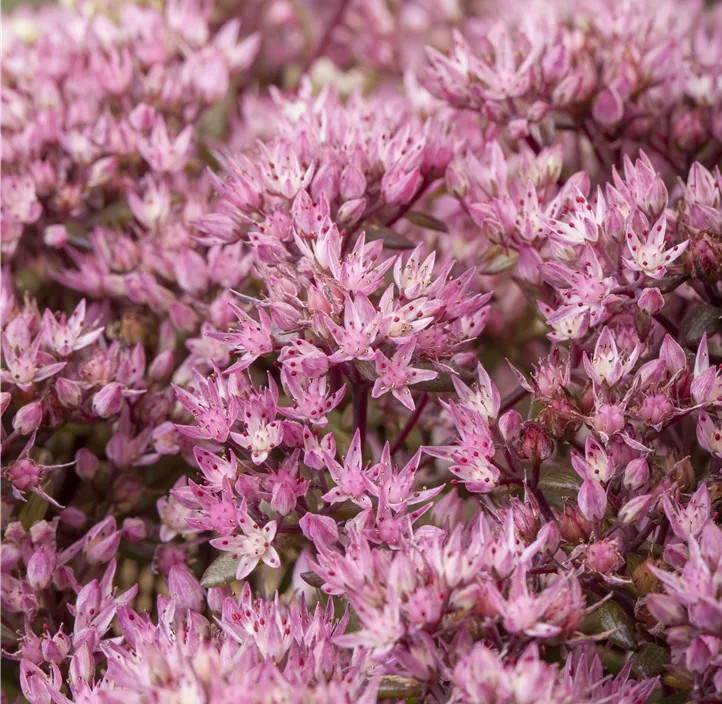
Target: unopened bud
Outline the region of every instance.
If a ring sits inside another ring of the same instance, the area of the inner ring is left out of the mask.
[[[89,564],[96,565],[109,562],[116,555],[122,536],[121,532],[116,529],[116,521],[114,516],[110,516],[97,524],[88,532],[83,540],[82,549],[85,557]]]
[[[57,224],[46,227],[43,236],[44,243],[50,247],[55,248],[62,248],[68,241],[68,235],[66,226]]]
[[[630,462],[625,469],[623,477],[623,483],[624,487],[630,490],[636,490],[643,486],[649,479],[649,466],[645,458],[639,458]]]
[[[64,378],[58,378],[55,383],[55,388],[59,403],[66,408],[75,408],[79,406],[82,400],[82,388],[78,383],[72,380]]]
[[[129,518],[124,519],[122,527],[122,534],[124,539],[129,543],[134,544],[139,542],[147,537],[147,529],[145,521],[139,518]]]
[[[122,408],[123,400],[122,388],[120,384],[116,382],[109,383],[95,395],[92,402],[93,411],[101,418],[107,418],[120,412]]]
[[[53,571],[56,565],[57,557],[55,551],[50,545],[46,544],[35,550],[27,564],[27,578],[28,582],[33,589],[40,590],[47,588],[51,583]]]
[[[520,458],[533,464],[542,463],[552,455],[553,451],[553,441],[546,429],[539,424],[533,423],[527,423],[522,429],[518,452]]]
[[[76,452],[75,459],[76,463],[75,470],[78,475],[83,479],[91,481],[96,477],[99,467],[99,459],[91,452],[85,448],[81,448]]]
[[[506,442],[511,442],[516,439],[521,435],[522,427],[524,420],[517,411],[512,410],[506,412],[499,420],[499,431]]]
[[[170,568],[168,579],[168,585],[171,596],[178,604],[183,611],[190,609],[191,611],[200,612],[204,609],[205,597],[204,591],[195,575],[184,565],[175,565]]]
[[[566,505],[564,513],[560,514],[558,519],[561,536],[566,542],[573,543],[580,543],[586,540],[590,536],[592,529],[591,524],[575,509],[571,505]]]
[[[155,357],[149,368],[149,377],[153,382],[160,383],[166,380],[172,372],[174,367],[174,351],[169,349]]]
[[[30,435],[38,428],[42,420],[43,414],[42,405],[41,401],[35,401],[24,406],[18,411],[13,419],[13,429],[21,435]]]

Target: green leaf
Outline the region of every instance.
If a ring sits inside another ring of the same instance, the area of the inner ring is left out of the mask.
[[[24,529],[28,530],[36,523],[43,519],[48,509],[48,502],[33,492],[23,506],[19,514],[19,519]]]
[[[650,678],[664,673],[665,667],[671,660],[669,652],[664,648],[655,644],[647,643],[642,646],[639,651],[632,657],[632,667],[635,674],[640,678]]]
[[[423,687],[421,683],[413,679],[394,675],[385,675],[380,678],[378,693],[378,699],[406,699],[413,697],[421,696],[423,692]]]
[[[538,488],[553,507],[559,510],[563,509],[565,499],[576,497],[581,485],[581,480],[576,474],[559,471],[549,471],[542,476],[539,482]]]
[[[687,311],[680,325],[680,341],[682,345],[692,349],[698,345],[704,333],[710,336],[722,330],[721,309],[709,305],[703,304]]]
[[[104,208],[93,216],[88,219],[88,225],[92,227],[96,225],[122,224],[133,219],[133,214],[128,204],[127,200],[123,199],[114,202]]]
[[[200,583],[203,588],[220,587],[230,583],[236,581],[236,573],[240,558],[236,557],[235,560],[232,553],[223,553],[207,568],[202,577]]]
[[[424,213],[416,211],[411,211],[404,217],[411,223],[420,227],[427,229],[445,233],[449,232],[447,225],[443,222],[434,217]]]
[[[638,647],[632,627],[622,607],[616,601],[608,600],[600,607],[585,619],[580,630],[587,634],[607,634],[610,642],[625,650],[637,651]]]
[[[386,227],[374,225],[366,225],[366,241],[370,242],[378,240],[382,240],[386,248],[400,250],[410,250],[416,247],[416,243]]]
[[[480,264],[479,272],[486,275],[492,275],[504,272],[514,267],[518,260],[519,256],[517,252],[511,251],[507,251],[502,247],[497,245],[489,249]]]
[[[321,589],[325,583],[322,578],[315,573],[309,571],[301,574],[301,578],[308,584],[313,587]]]

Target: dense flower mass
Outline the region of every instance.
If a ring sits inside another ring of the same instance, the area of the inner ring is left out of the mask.
[[[2,702],[113,704],[231,703],[630,704],[722,701],[722,82],[722,12],[697,0],[615,0],[534,2],[383,0],[72,1],[5,13],[2,42],[1,522]]]

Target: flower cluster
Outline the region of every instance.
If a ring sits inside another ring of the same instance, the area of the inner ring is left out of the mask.
[[[2,489],[1,574],[3,703],[21,695],[33,704],[160,702],[360,702],[626,704],[663,701],[722,702],[722,477],[722,95],[717,74],[722,54],[722,15],[688,0],[524,3],[524,11],[495,2],[245,2],[241,8],[193,0],[145,4],[78,1],[4,16],[2,87],[2,281],[0,285]]]

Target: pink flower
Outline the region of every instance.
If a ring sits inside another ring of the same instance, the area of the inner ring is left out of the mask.
[[[194,418],[198,424],[197,426],[177,425],[177,429],[185,435],[196,439],[211,438],[219,442],[224,442],[227,438],[240,410],[239,402],[236,396],[228,393],[226,384],[217,370],[210,379],[204,379],[198,372],[194,373],[195,381],[198,387],[197,395],[172,384],[179,402]]]
[[[138,151],[156,172],[175,172],[183,169],[189,154],[193,132],[193,128],[190,124],[184,128],[173,141],[170,137],[165,120],[161,115],[157,115],[154,122],[149,138],[138,136]]]
[[[410,410],[414,410],[415,406],[408,386],[434,379],[438,376],[438,372],[412,367],[411,363],[416,344],[414,340],[401,346],[389,360],[380,350],[376,350],[375,359],[377,377],[372,390],[372,397],[377,398],[390,391],[394,397]]]
[[[240,560],[236,572],[236,579],[243,579],[254,570],[259,561],[263,561],[267,566],[276,568],[280,567],[280,557],[271,543],[276,535],[276,521],[270,521],[262,529],[248,514],[245,499],[242,506],[238,511],[237,519],[243,534],[242,536],[232,536],[210,540],[211,545],[220,550],[236,554]]]
[[[620,354],[613,336],[609,328],[605,326],[597,341],[591,362],[584,352],[584,367],[591,378],[599,385],[605,382],[611,387],[615,386],[618,382],[632,370],[639,356],[639,348],[635,346],[634,350],[626,359]]]
[[[647,231],[643,232],[640,238],[635,231],[633,226],[629,226],[625,239],[629,253],[629,258],[625,258],[624,262],[629,269],[641,272],[654,279],[661,279],[665,274],[668,266],[680,256],[686,250],[689,243],[688,240],[664,250],[666,242],[666,216],[662,215]]]
[[[378,335],[383,334],[380,315],[363,294],[358,294],[354,300],[347,298],[344,307],[344,327],[339,326],[329,317],[324,317],[324,322],[328,327],[333,338],[340,348],[329,357],[330,362],[337,363],[353,359],[368,360],[373,359],[375,355],[373,345]]]
[[[270,380],[269,388],[261,390],[258,398],[251,401],[239,401],[239,419],[245,426],[243,432],[230,432],[231,439],[251,454],[251,458],[254,464],[259,465],[265,461],[272,449],[280,445],[283,439],[284,428],[283,422],[276,420],[278,392],[274,382]]]
[[[2,350],[6,366],[0,373],[0,377],[6,384],[15,385],[23,391],[31,390],[33,384],[53,376],[66,366],[67,362],[55,362],[54,358],[41,350],[42,334],[38,334],[33,342],[27,350],[19,351],[13,348],[5,332],[2,332]]]
[[[257,322],[236,305],[229,302],[229,306],[238,319],[240,324],[236,332],[207,332],[206,336],[212,339],[217,340],[231,347],[235,353],[242,353],[239,360],[225,371],[230,373],[244,370],[249,366],[259,357],[269,354],[273,350],[274,340],[273,342],[271,320],[262,308],[258,309],[259,322]]]
[[[284,389],[293,402],[290,408],[279,408],[280,412],[287,417],[308,422],[319,427],[324,427],[329,423],[326,415],[339,405],[345,396],[347,387],[343,385],[334,393],[328,394],[326,376],[320,376],[310,379],[294,371],[285,371],[291,367],[288,365],[282,372],[281,378]]]

